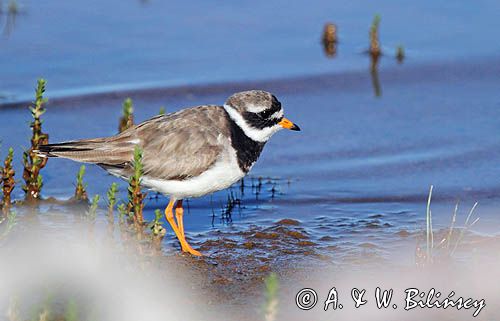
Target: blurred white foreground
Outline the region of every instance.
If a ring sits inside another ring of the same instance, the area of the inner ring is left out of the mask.
[[[41,231],[33,227],[16,227],[9,237],[0,244],[0,320],[16,321],[25,320],[83,320],[143,321],[150,320],[200,320],[204,319],[196,308],[196,294],[184,285],[177,268],[162,264],[149,263],[124,255],[122,248],[110,242],[91,240],[80,237],[83,233],[77,233],[79,237],[68,237],[45,230]],[[74,231],[80,229],[85,231],[87,226],[73,226]]]

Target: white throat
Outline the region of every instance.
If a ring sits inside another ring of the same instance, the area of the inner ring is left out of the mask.
[[[242,116],[236,109],[231,106],[224,104],[224,108],[229,115],[232,120],[242,129],[246,136],[250,138],[255,141],[264,143],[268,141],[271,136],[278,131],[283,128],[278,124],[270,127],[266,127],[262,129],[252,127],[246,122]]]

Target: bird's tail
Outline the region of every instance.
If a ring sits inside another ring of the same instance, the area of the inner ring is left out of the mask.
[[[34,152],[41,157],[59,157],[69,159],[79,162],[99,164],[120,164],[131,158],[129,149],[121,148],[124,145],[119,146],[112,139],[106,138],[98,138],[96,139],[92,139],[75,141],[71,141],[53,144],[42,145],[36,150]]]

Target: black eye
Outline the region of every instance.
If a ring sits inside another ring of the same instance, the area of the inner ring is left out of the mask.
[[[257,113],[258,116],[263,119],[267,119],[274,114],[280,110],[281,110],[281,104],[278,100],[274,98],[272,103],[271,107],[259,113]]]
[[[258,116],[262,118],[262,119],[266,119],[270,117],[275,111],[272,110],[272,109],[268,109],[266,110],[259,113],[258,112]]]

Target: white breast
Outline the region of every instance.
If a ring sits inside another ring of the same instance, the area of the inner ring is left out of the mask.
[[[239,168],[235,150],[228,146],[213,166],[199,176],[184,180],[162,180],[144,176],[142,182],[143,185],[163,194],[168,195],[177,199],[181,199],[193,197],[198,197],[218,191],[227,188],[245,176],[245,173]]]

